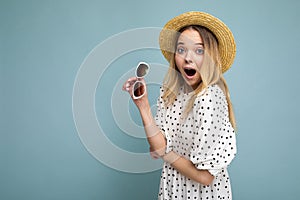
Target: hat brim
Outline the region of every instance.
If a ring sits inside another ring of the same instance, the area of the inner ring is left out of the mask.
[[[162,30],[159,37],[159,42],[162,53],[169,63],[174,53],[175,42],[175,36],[181,28],[191,25],[198,25],[203,26],[207,28],[217,37],[219,50],[222,66],[222,73],[226,72],[232,65],[235,57],[236,51],[236,46],[233,35],[229,28],[219,19],[207,13],[201,12],[191,11],[193,12],[188,12],[180,15],[172,19],[168,22],[166,24]]]

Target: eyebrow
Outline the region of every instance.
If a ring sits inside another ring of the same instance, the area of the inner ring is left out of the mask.
[[[184,45],[184,42],[178,42],[177,45]],[[200,45],[204,46],[204,44],[202,43],[195,43],[195,45]]]

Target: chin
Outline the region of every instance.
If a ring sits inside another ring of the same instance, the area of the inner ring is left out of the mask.
[[[196,89],[199,85],[201,82],[200,80],[200,82],[196,81],[192,81],[194,82],[186,82],[188,85],[194,89]]]
[[[197,84],[194,83],[189,81],[185,81],[186,86],[187,86],[194,89],[196,86],[197,88]]]

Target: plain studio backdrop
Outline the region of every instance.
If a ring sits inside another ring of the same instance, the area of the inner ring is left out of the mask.
[[[283,200],[300,199],[299,188],[300,183],[299,139],[300,87],[298,82],[300,71],[299,61],[300,35],[299,17],[300,1],[295,0],[279,1],[200,0],[128,1],[117,0],[103,1],[75,1],[71,0],[55,1],[46,0],[42,1],[0,0],[0,7],[0,122],[0,199],[7,200],[54,200],[136,199],[151,200],[156,199],[159,187],[160,169],[156,164],[147,164],[144,169],[141,164],[126,159],[111,151],[96,140],[91,142],[99,153],[104,152],[114,163],[114,167],[108,166],[105,160],[98,159],[80,136],[89,132],[79,133],[74,116],[74,90],[80,69],[96,46],[104,54],[94,56],[100,63],[95,70],[104,70],[92,90],[94,105],[82,106],[82,112],[92,107],[102,132],[111,145],[124,152],[147,156],[148,144],[143,137],[143,132],[134,132],[141,129],[138,112],[126,94],[121,92],[119,87],[121,80],[134,75],[134,68],[140,60],[152,63],[151,73],[146,78],[149,82],[149,97],[151,104],[155,105],[158,92],[167,63],[158,49],[148,44],[114,57],[108,65],[100,66],[108,56],[136,42],[126,38],[109,46],[101,46],[103,42],[132,30],[143,30],[147,27],[161,27],[170,19],[184,12],[193,10],[208,12],[219,18],[227,24],[234,34],[237,45],[236,59],[232,67],[225,75],[229,85],[237,119],[238,129],[237,137],[238,154],[229,167],[233,192],[233,200]],[[79,95],[82,103],[89,96]],[[91,89],[80,83],[84,92]],[[93,126],[87,125],[82,127],[88,130]],[[123,171],[129,168],[137,173]],[[152,37],[145,36],[145,41],[149,41]],[[148,172],[141,172],[148,167]],[[142,38],[144,34],[136,36]]]

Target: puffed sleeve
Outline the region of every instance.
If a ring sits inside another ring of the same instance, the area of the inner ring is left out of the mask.
[[[194,131],[193,142],[191,148],[190,160],[193,162],[198,169],[205,169],[215,176],[223,169],[227,167],[233,159],[236,153],[236,141],[234,129],[232,127],[228,116],[228,106],[225,95],[217,85],[215,85],[207,88],[204,93],[196,98],[194,105],[193,111],[195,123],[196,125]]]
[[[157,126],[161,129],[161,133],[163,134],[166,139],[167,145],[165,154],[173,150],[172,141],[171,137],[167,131],[166,115],[167,109],[164,104],[164,102],[162,98],[163,92],[164,92],[163,88],[161,88],[159,97],[157,101],[157,109],[156,114],[154,118],[155,121]]]

